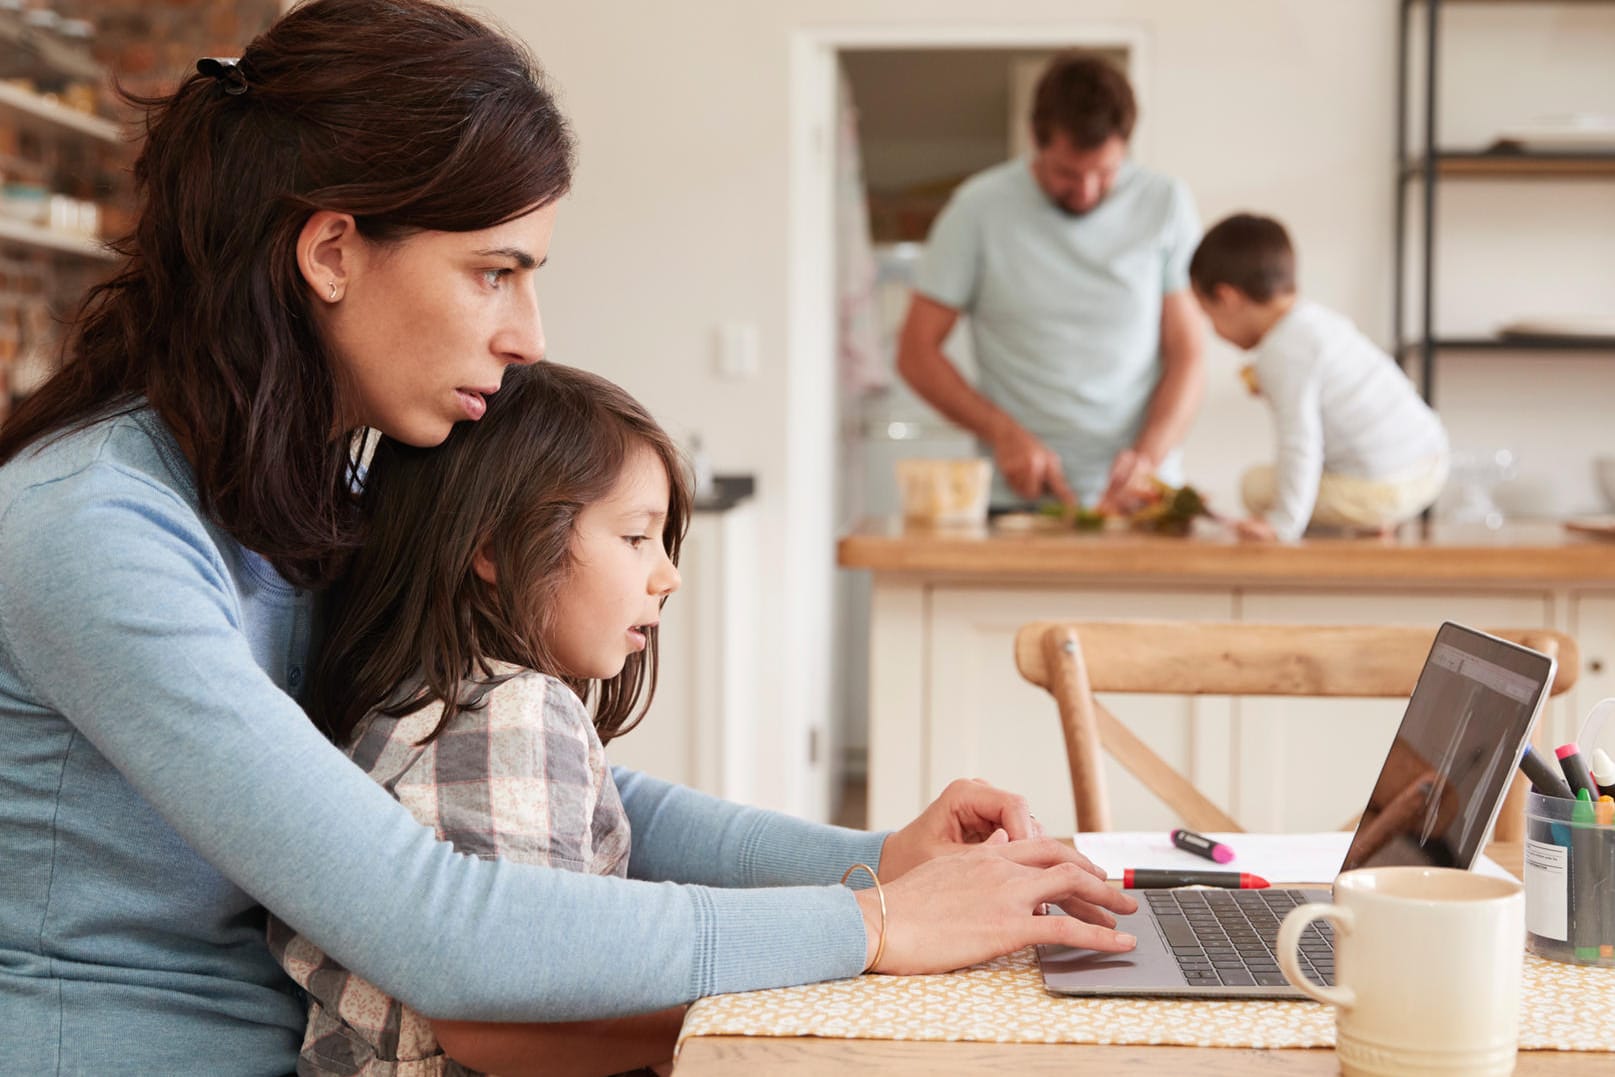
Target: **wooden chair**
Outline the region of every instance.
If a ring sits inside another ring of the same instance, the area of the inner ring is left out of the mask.
[[[1014,647],[1020,675],[1055,696],[1065,740],[1079,832],[1109,830],[1111,819],[1101,764],[1102,747],[1195,830],[1238,831],[1243,828],[1135,735],[1094,697],[1098,692],[1200,695],[1261,695],[1387,698],[1410,696],[1436,632],[1431,628],[1392,626],[1329,626],[1202,622],[1037,622],[1019,628]],[[1574,684],[1579,670],[1579,651],[1570,636],[1548,629],[1490,629],[1490,633],[1556,657],[1559,665],[1550,695],[1560,695]],[[1516,775],[1496,826],[1496,841],[1522,841],[1524,780]]]

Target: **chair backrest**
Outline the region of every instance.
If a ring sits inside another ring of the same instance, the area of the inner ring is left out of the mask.
[[[1022,626],[1015,639],[1016,664],[1023,677],[1054,695],[1066,744],[1079,832],[1109,830],[1111,817],[1101,765],[1101,749],[1107,750],[1193,829],[1239,831],[1240,825],[1144,743],[1093,696],[1096,692],[1201,695],[1268,695],[1372,698],[1410,696],[1435,636],[1433,628],[1377,625],[1340,626],[1158,621],[1096,622],[1039,621]],[[1557,696],[1575,684],[1580,654],[1571,637],[1551,629],[1487,629],[1492,634],[1558,658],[1558,668],[1550,693]],[[1523,835],[1524,780],[1516,777],[1499,818],[1495,839],[1518,841]]]

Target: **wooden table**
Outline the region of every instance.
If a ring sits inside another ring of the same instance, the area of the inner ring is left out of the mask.
[[[1339,1071],[1333,1049],[1259,1049],[1249,1048],[858,1040],[803,1037],[753,1037],[715,1036],[689,1038],[683,1045],[674,1077],[754,1077],[759,1074],[782,1075],[834,1074],[843,1077],[870,1072],[915,1077],[922,1075],[1037,1074],[1083,1075],[1118,1074],[1193,1074],[1197,1077],[1242,1077],[1270,1075],[1336,1075]],[[1515,1073],[1521,1077],[1605,1077],[1615,1071],[1615,1059],[1608,1054],[1583,1052],[1521,1051]],[[1521,873],[1523,846],[1514,843],[1489,846],[1488,855],[1517,876]]]

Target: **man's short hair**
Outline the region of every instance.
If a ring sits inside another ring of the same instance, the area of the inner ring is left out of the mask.
[[[1190,282],[1197,292],[1210,297],[1218,284],[1227,284],[1253,301],[1264,302],[1295,291],[1295,255],[1286,230],[1277,220],[1242,212],[1223,219],[1206,232],[1192,258],[1189,268]]]
[[[1048,146],[1057,131],[1064,133],[1078,150],[1092,150],[1116,135],[1125,141],[1131,137],[1137,114],[1135,98],[1125,75],[1112,63],[1096,54],[1078,50],[1067,50],[1056,55],[1042,74],[1036,87],[1032,115],[1032,130],[1038,147]]]

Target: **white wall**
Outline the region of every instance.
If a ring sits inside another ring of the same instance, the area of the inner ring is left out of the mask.
[[[987,14],[975,0],[684,0],[675,4],[496,0],[483,6],[529,41],[556,81],[579,136],[581,161],[575,188],[562,210],[542,293],[553,356],[620,379],[676,432],[698,428],[719,470],[754,470],[759,480],[763,624],[772,626],[760,675],[759,736],[781,773],[760,776],[758,787],[802,803],[794,774],[801,750],[781,730],[821,705],[829,619],[827,599],[833,554],[817,491],[788,499],[788,437],[814,438],[786,371],[790,258],[789,102],[791,41],[798,30],[827,27],[932,27],[956,24],[1125,24],[1139,27],[1149,41],[1149,145],[1152,164],[1187,179],[1207,222],[1240,207],[1276,214],[1291,227],[1301,251],[1305,291],[1351,316],[1381,343],[1389,340],[1395,0],[1004,0]],[[1535,303],[1608,310],[1614,282],[1615,184],[1463,191],[1450,208],[1510,248],[1501,260],[1461,238],[1442,277],[1444,330],[1486,326],[1522,285]],[[1604,411],[1615,384],[1615,360],[1458,356],[1443,362],[1438,375],[1443,411],[1458,443],[1509,444],[1527,472],[1555,475],[1567,507],[1587,508],[1596,500],[1585,459],[1608,443]],[[1578,107],[1615,111],[1615,67],[1571,79],[1564,63],[1609,55],[1615,47],[1615,8],[1466,12],[1453,24],[1466,51],[1445,100],[1451,128],[1480,140],[1499,104],[1509,106],[1499,124]],[[1191,476],[1221,504],[1233,506],[1238,470],[1268,453],[1266,412],[1236,387],[1233,354],[1215,349],[1205,410],[1190,439]],[[729,319],[758,326],[762,369],[748,382],[721,381],[714,371],[714,327]],[[1569,226],[1581,242],[1565,257],[1555,237]]]

